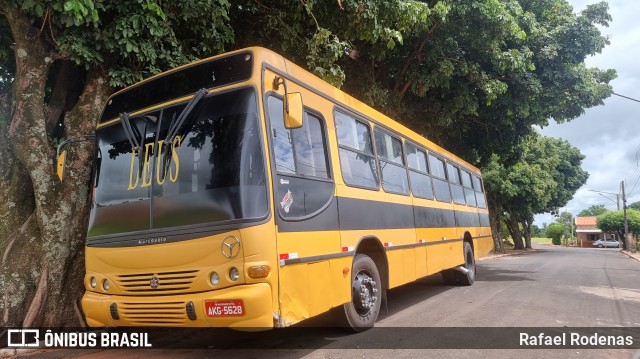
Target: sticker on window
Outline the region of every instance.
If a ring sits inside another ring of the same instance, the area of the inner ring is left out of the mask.
[[[287,192],[280,203],[281,206],[285,213],[289,213],[290,207],[293,203],[293,198],[292,194],[290,190],[287,190]]]

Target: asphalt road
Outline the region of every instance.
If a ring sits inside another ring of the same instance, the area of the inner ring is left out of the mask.
[[[486,340],[491,327],[640,327],[640,263],[613,249],[588,249],[541,246],[534,252],[478,261],[476,283],[470,287],[444,286],[438,274],[388,292],[388,305],[379,318],[375,330],[359,334],[347,334],[333,328],[315,329],[307,333],[307,328],[290,328],[258,333],[240,333],[223,330],[216,330],[203,333],[177,332],[167,336],[167,340],[185,347],[202,349],[105,350],[101,351],[81,350],[66,350],[27,354],[33,358],[94,358],[133,357],[141,358],[162,357],[185,358],[201,357],[222,358],[259,358],[263,357],[294,358],[302,357],[319,358],[405,357],[454,358],[640,358],[640,353],[626,349],[462,349],[413,349],[417,347],[431,347],[428,341],[434,330],[448,332],[451,337],[437,340],[470,342]],[[326,326],[330,318],[325,316],[305,321],[305,327]],[[480,328],[471,332],[441,327]]]

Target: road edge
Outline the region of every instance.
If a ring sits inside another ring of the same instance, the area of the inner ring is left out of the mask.
[[[621,251],[621,253],[625,254],[627,256],[632,259],[636,260],[636,261],[640,262],[640,254],[636,253],[631,253],[628,251]]]
[[[483,257],[477,258],[476,261],[481,261],[485,260],[494,259],[511,256],[515,256],[532,254],[537,252],[537,249],[533,248],[532,248],[525,250],[521,250],[510,252],[505,253],[489,254]]]

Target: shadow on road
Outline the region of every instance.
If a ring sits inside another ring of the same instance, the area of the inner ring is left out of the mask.
[[[483,268],[477,272],[476,281],[479,282],[489,282],[512,281],[533,281],[530,274],[533,272],[529,271],[521,271],[515,270],[511,268],[507,269],[489,268]]]

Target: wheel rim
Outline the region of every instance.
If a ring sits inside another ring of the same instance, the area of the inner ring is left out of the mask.
[[[475,267],[473,258],[473,254],[471,252],[467,252],[466,254],[465,267],[469,272],[469,274],[468,272],[469,278],[474,279],[475,277]]]
[[[371,274],[366,271],[359,271],[354,279],[352,288],[353,292],[353,303],[357,313],[361,316],[366,316],[374,307],[378,297],[377,298],[378,293],[377,284],[371,275]]]

